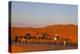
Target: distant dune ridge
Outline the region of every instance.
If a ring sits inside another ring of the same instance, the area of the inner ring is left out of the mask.
[[[23,36],[28,32],[33,35],[34,35],[38,32],[39,33],[43,33],[41,32],[45,33],[43,32],[50,34],[52,34],[52,36],[57,33],[59,36],[66,38],[71,39],[72,42],[77,43],[78,41],[78,25],[71,24],[63,25],[59,24],[61,25],[57,24],[59,25],[49,25],[45,27],[38,28],[26,27],[13,27],[12,25],[11,30],[11,39],[14,39],[16,34],[21,35],[19,36]]]

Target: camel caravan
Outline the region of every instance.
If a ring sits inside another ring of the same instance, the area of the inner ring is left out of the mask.
[[[58,34],[54,34],[54,36],[51,36],[46,33],[43,33],[39,34],[38,31],[36,35],[31,35],[30,33],[26,33],[24,36],[20,36],[17,34],[16,34],[14,43],[15,42],[17,44],[21,44],[26,43],[30,44],[31,43],[46,43],[47,45],[47,43],[51,44],[60,45],[68,45],[72,42],[68,39],[63,37],[58,36],[60,35]]]

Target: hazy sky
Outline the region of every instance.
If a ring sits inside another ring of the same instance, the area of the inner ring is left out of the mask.
[[[70,5],[56,4],[42,3],[37,3],[23,2],[12,2],[12,19],[11,17],[12,23],[11,21],[12,25],[13,26],[28,27],[40,27],[49,25],[58,24],[77,24],[78,18],[77,14],[78,16],[78,9],[77,5]]]

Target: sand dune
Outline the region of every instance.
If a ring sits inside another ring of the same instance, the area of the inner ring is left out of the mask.
[[[11,39],[14,39],[16,34],[21,35],[19,36],[23,36],[27,33],[25,32],[28,32],[33,35],[35,35],[38,31],[40,33],[45,32],[52,35],[53,37],[56,32],[59,36],[60,37],[62,37],[70,39],[72,42],[77,44],[78,43],[77,38],[78,40],[78,26],[76,25],[48,25],[48,26],[41,28],[35,28],[21,27],[11,27]],[[50,45],[49,43],[49,45],[41,44],[30,44],[22,45],[22,46],[19,44],[20,45],[16,44],[12,44],[11,46],[11,50],[12,54],[14,52],[27,52],[36,51],[40,51],[44,50],[42,51],[47,50],[58,50],[71,49],[75,49],[78,47],[76,46],[59,46],[55,45],[54,47],[54,45]]]
[[[70,24],[68,25],[48,25],[48,26],[41,28],[43,27],[39,28],[35,28],[21,27],[11,27],[11,39],[14,39],[16,34],[20,34],[18,35],[23,36],[27,33],[25,32],[28,32],[33,35],[35,35],[38,31],[40,33],[45,32],[49,34],[55,35],[54,34],[56,33],[60,35],[58,36],[64,37],[70,39],[71,39],[72,42],[77,43],[78,41],[77,42],[78,36],[78,26],[76,25]]]

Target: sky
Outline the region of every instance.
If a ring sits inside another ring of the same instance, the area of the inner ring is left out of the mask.
[[[13,1],[12,4],[12,10],[11,14],[12,12],[11,19],[11,23],[12,25],[10,26],[21,27],[42,27],[50,25],[59,24],[78,24],[78,9],[77,5],[72,5],[58,4],[43,3],[37,3],[27,2],[23,2]]]

